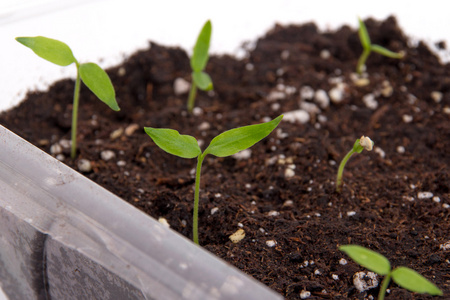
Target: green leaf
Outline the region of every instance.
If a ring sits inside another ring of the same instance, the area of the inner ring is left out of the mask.
[[[40,36],[36,37],[17,37],[16,40],[20,43],[33,50],[35,54],[44,59],[55,64],[62,66],[67,66],[77,61],[68,45],[60,41]]]
[[[206,91],[212,90],[213,89],[213,85],[212,81],[210,77],[207,73],[200,71],[202,72],[192,72],[192,76],[194,84],[201,90]]]
[[[400,286],[410,291],[420,293],[427,293],[431,295],[438,295],[442,296],[443,292],[439,288],[417,272],[409,268],[405,267],[398,267],[392,271],[392,279]]]
[[[120,109],[116,101],[115,95],[115,91],[111,81],[109,77],[105,71],[95,63],[84,63],[86,64],[81,64],[79,68],[80,76],[85,85],[102,101],[115,111],[119,111]]]
[[[267,136],[277,127],[284,115],[281,115],[273,120],[265,123],[246,126],[229,130],[217,136],[213,139],[208,147],[204,152],[204,155],[211,154],[220,157],[224,157],[232,155],[240,151],[247,149]]]
[[[371,41],[366,27],[363,21],[359,18],[358,17],[359,24],[359,28],[358,32],[361,44],[362,45],[364,49],[370,49],[371,47]]]
[[[344,245],[339,247],[339,251],[340,250],[344,252],[357,263],[362,266],[380,275],[386,275],[390,272],[391,268],[390,263],[388,259],[382,255],[376,252],[361,246],[355,245]]]
[[[375,44],[371,46],[371,49],[375,52],[390,58],[398,59],[402,59],[404,57],[404,53],[402,52],[394,52],[387,49],[381,46]]]
[[[184,158],[193,158],[198,157],[201,153],[201,151],[197,141],[194,137],[187,135],[180,135],[178,131],[171,129],[158,129],[149,127],[145,127],[144,130],[161,149],[173,155],[178,156]]]
[[[208,52],[209,50],[211,34],[212,29],[211,22],[208,20],[204,25],[197,39],[197,41],[194,47],[192,56],[190,61],[191,67],[193,71],[198,72],[203,71],[206,65],[209,58]]]

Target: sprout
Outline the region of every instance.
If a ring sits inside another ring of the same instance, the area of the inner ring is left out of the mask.
[[[410,291],[420,293],[427,293],[433,296],[436,295],[442,296],[443,292],[439,288],[417,272],[409,268],[401,266],[392,270],[389,260],[381,254],[361,246],[355,245],[344,245],[339,247],[339,250],[344,252],[358,264],[384,277],[377,300],[383,300],[391,277],[396,284]]]
[[[193,241],[199,245],[198,236],[198,214],[201,168],[203,161],[207,154],[211,154],[220,157],[225,157],[230,156],[240,151],[247,149],[267,136],[276,128],[284,115],[281,115],[273,120],[265,123],[246,126],[229,130],[215,137],[203,153],[200,148],[197,141],[194,137],[187,135],[180,135],[178,131],[171,129],[159,129],[148,127],[144,127],[145,131],[155,143],[158,146],[163,150],[173,155],[188,159],[197,157],[197,162],[194,199],[193,220]]]
[[[341,189],[343,172],[345,166],[347,162],[354,153],[361,153],[364,149],[370,152],[373,148],[374,142],[368,137],[362,136],[361,138],[356,140],[351,151],[348,152],[341,162],[339,166],[336,183],[336,192],[340,193]]]
[[[115,111],[119,111],[120,109],[116,101],[114,88],[109,77],[105,71],[95,63],[85,63],[81,64],[77,61],[68,45],[60,41],[40,36],[35,37],[17,37],[16,40],[32,50],[40,57],[59,66],[67,66],[75,63],[77,70],[77,75],[75,85],[73,101],[72,120],[71,143],[71,158],[74,159],[76,155],[76,144],[77,122],[80,87],[80,81],[83,81],[88,88],[102,101]]]
[[[192,82],[187,105],[188,111],[190,113],[192,113],[197,92],[197,88],[204,91],[208,91],[213,89],[213,85],[212,81],[210,77],[204,70],[208,61],[209,57],[208,53],[210,44],[211,34],[212,29],[211,22],[208,20],[204,25],[197,39],[197,41],[194,47],[192,56],[190,60],[190,63],[192,71]]]
[[[402,51],[397,53],[389,50],[381,46],[374,44],[372,44],[366,27],[363,21],[358,17],[359,25],[359,31],[358,31],[361,44],[363,48],[363,51],[358,61],[357,68],[356,70],[358,74],[362,73],[365,67],[365,63],[371,52],[373,51],[380,54],[390,58],[398,59],[402,59],[406,54]]]

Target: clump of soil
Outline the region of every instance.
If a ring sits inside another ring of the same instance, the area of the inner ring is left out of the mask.
[[[354,286],[352,276],[363,269],[338,250],[338,246],[351,243],[368,247],[386,256],[394,266],[409,266],[436,284],[450,297],[450,252],[448,248],[450,227],[450,151],[450,65],[442,64],[423,42],[412,45],[392,16],[384,21],[365,20],[373,42],[395,51],[406,51],[404,60],[394,60],[372,53],[367,62],[367,81],[354,75],[357,60],[362,50],[356,30],[345,26],[333,32],[320,32],[315,24],[276,26],[256,43],[243,59],[226,56],[212,56],[206,70],[212,77],[216,89],[211,93],[198,93],[196,115],[186,114],[187,94],[175,95],[174,83],[177,78],[190,80],[189,59],[184,50],[151,43],[149,49],[137,52],[118,67],[108,70],[116,90],[121,112],[110,111],[83,86],[81,93],[77,160],[72,161],[64,141],[70,139],[73,82],[69,80],[58,81],[46,92],[30,93],[19,106],[1,114],[0,123],[46,151],[56,144],[63,143],[62,153],[52,153],[76,170],[81,159],[90,160],[93,169],[85,175],[155,218],[164,217],[173,229],[190,238],[192,234],[193,189],[195,161],[174,157],[160,150],[143,131],[144,126],[172,128],[202,140],[205,147],[213,137],[228,129],[262,122],[284,113],[286,120],[292,111],[301,110],[299,120],[291,122],[284,120],[269,137],[252,147],[245,157],[218,158],[208,155],[203,165],[200,207],[200,241],[203,247],[254,277],[289,299],[300,299],[301,291],[309,291],[312,299],[361,299],[378,294],[378,287],[361,293]],[[335,193],[335,178],[340,160],[351,148],[355,140],[363,135],[369,136],[375,143],[374,151],[354,155],[346,166],[342,194]],[[432,297],[410,293],[392,283],[387,299],[428,299]],[[228,237],[240,228],[245,229],[245,238],[236,245]],[[112,151],[113,157],[107,161],[101,158],[105,151]]]

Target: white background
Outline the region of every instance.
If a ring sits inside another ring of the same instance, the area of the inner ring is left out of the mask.
[[[145,0],[0,0],[0,110],[4,110],[18,103],[29,89],[45,89],[49,84],[57,79],[75,75],[75,66],[69,66],[64,68],[48,63],[14,40],[18,36],[32,36],[41,35],[61,40],[69,45],[80,62],[92,61],[106,67],[119,64],[123,57],[138,49],[145,48],[150,40],[169,46],[179,46],[190,51],[201,27],[207,19],[211,19],[213,27],[211,52],[218,53],[238,54],[241,44],[245,41],[254,41],[277,23],[283,24],[298,24],[314,20],[321,30],[335,29],[344,24],[357,28],[357,16],[365,18],[370,16],[380,20],[392,14],[396,16],[401,27],[410,38],[424,40],[431,44],[443,40],[450,42],[450,21],[449,14],[450,2],[444,1],[385,0],[369,1],[347,1],[257,0],[230,0],[226,1],[200,0],[183,1],[167,0],[161,1]]]

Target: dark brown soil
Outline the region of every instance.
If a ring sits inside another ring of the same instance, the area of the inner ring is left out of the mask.
[[[359,299],[378,294],[378,288],[361,293],[353,286],[352,277],[356,272],[364,270],[338,250],[338,246],[351,243],[368,247],[388,257],[393,266],[409,266],[441,287],[446,298],[450,298],[450,250],[442,248],[450,239],[450,150],[450,66],[442,64],[423,42],[413,46],[399,28],[394,17],[381,22],[367,19],[366,23],[373,42],[397,51],[406,51],[406,58],[400,61],[372,54],[367,63],[369,85],[359,87],[352,78],[361,49],[356,31],[345,26],[334,32],[319,32],[314,24],[283,27],[278,25],[256,42],[256,47],[242,61],[229,56],[212,56],[206,69],[215,83],[214,93],[199,93],[196,104],[204,111],[196,117],[186,113],[187,94],[176,96],[173,87],[176,77],[190,79],[189,61],[185,50],[165,47],[152,43],[149,49],[133,54],[123,65],[109,70],[121,109],[118,113],[111,111],[91,94],[86,87],[82,87],[78,136],[79,154],[75,161],[69,160],[68,149],[64,149],[65,163],[75,167],[81,158],[90,160],[94,168],[87,176],[155,218],[164,217],[174,230],[191,237],[195,161],[174,157],[160,150],[143,131],[144,126],[172,128],[203,140],[206,146],[212,138],[228,129],[261,122],[287,112],[313,105],[315,100],[301,99],[300,92],[304,86],[329,92],[341,82],[346,86],[343,100],[323,108],[317,105],[305,124],[283,121],[271,135],[251,148],[251,157],[247,159],[207,157],[203,165],[200,211],[200,241],[203,247],[257,279],[289,299],[299,299],[302,289],[311,292],[311,299]],[[54,84],[47,93],[30,93],[23,103],[0,116],[0,123],[46,151],[63,139],[70,139],[71,102],[74,83],[69,79]],[[335,178],[339,162],[351,148],[355,140],[363,135],[369,136],[375,143],[375,151],[354,155],[346,166],[342,194],[335,193]],[[431,297],[408,292],[391,283],[387,299],[427,299]],[[236,245],[228,237],[241,227],[245,230],[246,237]],[[374,94],[377,106],[369,108],[362,99],[369,94]],[[115,158],[106,162],[99,157],[103,150],[113,150]],[[121,128],[127,130],[112,140],[111,133]],[[421,199],[421,192],[431,192],[432,197]],[[271,240],[277,242],[273,248],[265,243]],[[432,92],[441,92],[442,98],[432,96]],[[339,263],[342,258],[348,259],[347,265]],[[133,123],[138,129],[130,134]],[[273,99],[276,93],[284,99]]]

